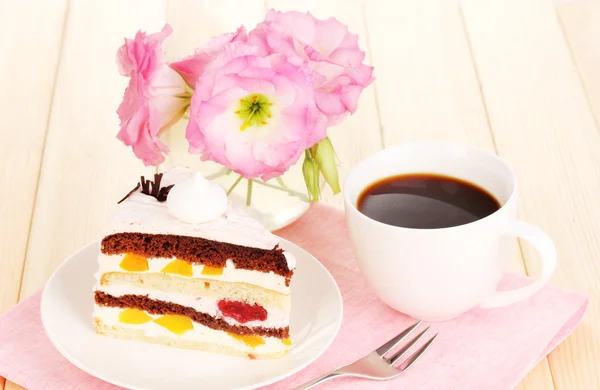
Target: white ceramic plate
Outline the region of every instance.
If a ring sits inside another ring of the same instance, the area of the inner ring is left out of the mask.
[[[329,346],[339,330],[342,319],[342,298],[336,283],[327,270],[311,255],[299,247],[282,239],[282,247],[294,254],[297,260],[297,267],[292,283],[292,310],[290,328],[293,347],[286,357],[275,360],[253,360],[137,342],[114,339],[96,334],[92,324],[94,274],[97,269],[98,243],[92,243],[70,257],[57,269],[48,282],[43,294],[41,304],[41,317],[48,336],[58,351],[77,367],[105,381],[131,389],[167,390],[204,389],[250,389],[276,382],[301,370],[320,356]]]

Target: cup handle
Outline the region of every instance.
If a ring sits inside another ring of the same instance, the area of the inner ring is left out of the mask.
[[[554,272],[557,264],[557,254],[555,246],[549,236],[539,228],[533,225],[519,221],[510,227],[508,233],[524,239],[531,243],[536,249],[540,255],[542,263],[542,272],[539,278],[529,285],[515,289],[503,291],[497,291],[493,293],[479,306],[482,308],[491,308],[509,305],[526,299],[530,297],[543,287],[548,281]]]

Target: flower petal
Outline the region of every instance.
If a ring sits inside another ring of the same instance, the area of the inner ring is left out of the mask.
[[[169,25],[165,25],[162,31],[158,33],[147,35],[143,32],[137,32],[135,39],[126,39],[124,45],[120,47],[117,53],[118,65],[121,73],[131,78],[124,94],[123,100],[117,110],[120,121],[120,130],[117,136],[125,145],[131,146],[135,155],[147,165],[155,165],[164,161],[163,153],[168,153],[168,148],[160,139],[161,133],[171,126],[181,118],[189,104],[185,81],[167,65],[162,48],[163,42],[172,31]]]
[[[329,19],[322,21],[315,19],[315,23],[316,31],[314,40],[309,44],[325,56],[329,56],[333,51],[341,45],[347,35],[350,35],[347,26],[342,25],[336,18],[329,18]]]
[[[269,11],[265,20],[249,33],[249,42],[254,42],[261,47],[260,53],[277,53],[285,56],[288,62],[301,68],[306,66],[313,71],[310,76],[314,88],[318,90],[315,99],[319,108],[328,118],[329,125],[340,122],[347,113],[355,113],[356,107],[357,95],[373,81],[372,68],[364,64],[365,53],[359,49],[357,35],[350,33],[347,27],[335,18],[320,20],[309,13]],[[345,96],[342,90],[344,86],[353,86]]]

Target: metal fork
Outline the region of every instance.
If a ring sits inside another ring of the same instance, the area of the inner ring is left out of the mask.
[[[438,335],[437,333],[415,352],[401,362],[400,361],[415,344],[423,337],[430,327],[428,327],[415,337],[407,344],[389,357],[385,357],[397,346],[412,332],[421,324],[422,320],[421,320],[409,327],[374,351],[360,359],[352,363],[325,374],[293,389],[294,390],[304,390],[312,388],[324,382],[334,378],[345,376],[351,376],[364,378],[374,380],[390,380],[402,374],[415,363],[418,359],[429,347],[434,341]]]

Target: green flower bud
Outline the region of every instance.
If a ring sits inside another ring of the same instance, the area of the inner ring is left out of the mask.
[[[309,153],[306,153],[302,168],[304,178],[311,201],[317,202],[319,198],[319,170],[318,165],[315,160],[310,157]]]
[[[334,194],[340,193],[341,191],[339,180],[338,170],[337,169],[335,152],[332,144],[328,137],[316,145],[316,153],[313,151],[313,156],[318,166],[326,181],[331,188]]]

